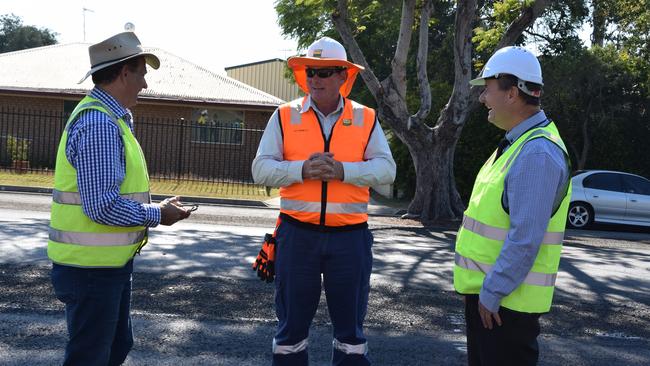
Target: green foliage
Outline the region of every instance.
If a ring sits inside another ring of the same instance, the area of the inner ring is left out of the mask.
[[[7,154],[11,157],[12,161],[23,161],[28,160],[29,154],[30,141],[27,139],[15,137],[11,135],[7,135]]]
[[[22,24],[22,20],[17,16],[13,14],[9,14],[0,16],[0,53],[32,48],[42,46],[56,44],[57,42],[56,38],[57,34],[46,28],[37,28],[33,26],[26,26]]]
[[[580,35],[583,24],[592,21],[590,10],[594,0],[550,1],[546,13],[515,42],[540,51],[545,85],[542,101],[544,110],[558,125],[575,164],[583,145],[582,124],[587,121],[591,146],[585,167],[628,171],[650,177],[650,166],[646,160],[650,153],[650,81],[650,48],[647,43],[650,32],[650,0],[599,0],[607,12],[608,30],[606,46],[587,49]],[[395,0],[360,0],[349,2],[355,37],[374,73],[381,81],[390,74],[390,66],[398,36],[402,2]],[[454,78],[452,41],[454,36],[454,2],[435,0],[429,35],[428,73],[432,94],[432,111],[425,123],[434,125],[439,112],[448,101]],[[504,132],[487,122],[485,107],[480,107],[470,115],[457,146],[454,163],[456,186],[465,201],[469,197],[476,174],[485,160],[494,150]],[[277,0],[276,5],[281,25],[286,35],[298,38],[300,46],[304,48],[323,34],[340,40],[329,19],[337,4],[332,0],[308,1]],[[480,12],[473,39],[477,51],[473,58],[478,71],[490,55],[507,26],[531,0],[479,0]],[[415,174],[409,151],[391,132],[386,130],[398,170],[395,186],[410,198],[415,188]],[[416,82],[415,54],[417,47],[417,33],[414,34],[407,63],[407,104],[410,111],[415,112],[420,105]],[[374,107],[374,100],[362,82],[357,81],[350,98]]]
[[[648,115],[650,108],[650,95],[639,82],[643,71],[637,68],[636,59],[623,50],[618,50],[612,45],[590,49],[577,45],[571,51],[559,55],[543,56],[542,61],[546,93],[543,98],[544,107],[548,115],[556,121],[565,141],[569,147],[574,166],[584,141],[582,126],[587,122],[591,147],[584,167],[588,169],[606,169],[621,170],[650,176],[650,169],[645,158],[650,153],[647,142],[650,138],[650,122]]]

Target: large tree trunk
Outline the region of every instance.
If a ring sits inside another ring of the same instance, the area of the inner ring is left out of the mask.
[[[413,158],[416,174],[416,187],[415,194],[403,218],[418,219],[423,223],[446,222],[460,218],[463,212],[464,206],[456,188],[453,167],[455,148],[457,140],[454,135],[448,135],[432,134],[430,140],[409,138],[405,142]]]

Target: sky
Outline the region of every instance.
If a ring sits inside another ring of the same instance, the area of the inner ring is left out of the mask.
[[[145,47],[158,47],[217,73],[225,73],[224,67],[232,66],[275,58],[286,58],[297,53],[295,40],[285,39],[281,34],[274,8],[274,0],[215,0],[211,1],[189,0],[178,1],[124,0],[66,0],[62,1],[42,0],[0,0],[0,15],[12,13],[22,18],[23,24],[49,29],[57,34],[58,43],[84,42],[84,13],[85,17],[85,42],[96,43],[124,30],[127,21],[135,25],[135,33]]]

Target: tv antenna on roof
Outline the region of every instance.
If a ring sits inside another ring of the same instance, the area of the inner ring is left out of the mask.
[[[86,40],[86,12],[93,12],[94,14],[94,11],[88,8],[83,7],[82,9],[83,19],[83,37],[84,43]]]

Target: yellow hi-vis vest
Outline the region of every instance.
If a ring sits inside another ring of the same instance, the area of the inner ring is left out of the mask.
[[[536,138],[547,138],[561,148],[568,157],[567,151],[555,125],[551,123],[546,126],[533,129],[522,135],[495,161],[496,151],[486,162],[478,173],[468,207],[464,214],[463,222],[457,236],[455,254],[454,277],[454,286],[457,292],[463,294],[479,294],[485,277],[492,269],[500,253],[510,227],[510,217],[502,205],[505,178],[512,163],[517,157],[526,142]],[[523,283],[501,301],[501,306],[516,311],[528,313],[542,313],[550,310],[561,253],[565,227],[570,199],[571,188],[570,183],[566,194],[559,207],[551,217],[534,264]]]
[[[48,244],[48,256],[54,263],[71,266],[93,268],[114,268],[123,267],[147,241],[147,228],[142,226],[124,227],[104,225],[93,221],[83,212],[77,184],[77,171],[68,161],[65,152],[69,127],[80,113],[85,110],[94,109],[109,115],[120,128],[124,149],[126,167],[125,178],[120,187],[120,193],[122,197],[145,203],[150,203],[149,180],[144,155],[139,144],[124,120],[113,115],[108,108],[97,99],[87,96],[77,106],[68,120],[58,148]]]

